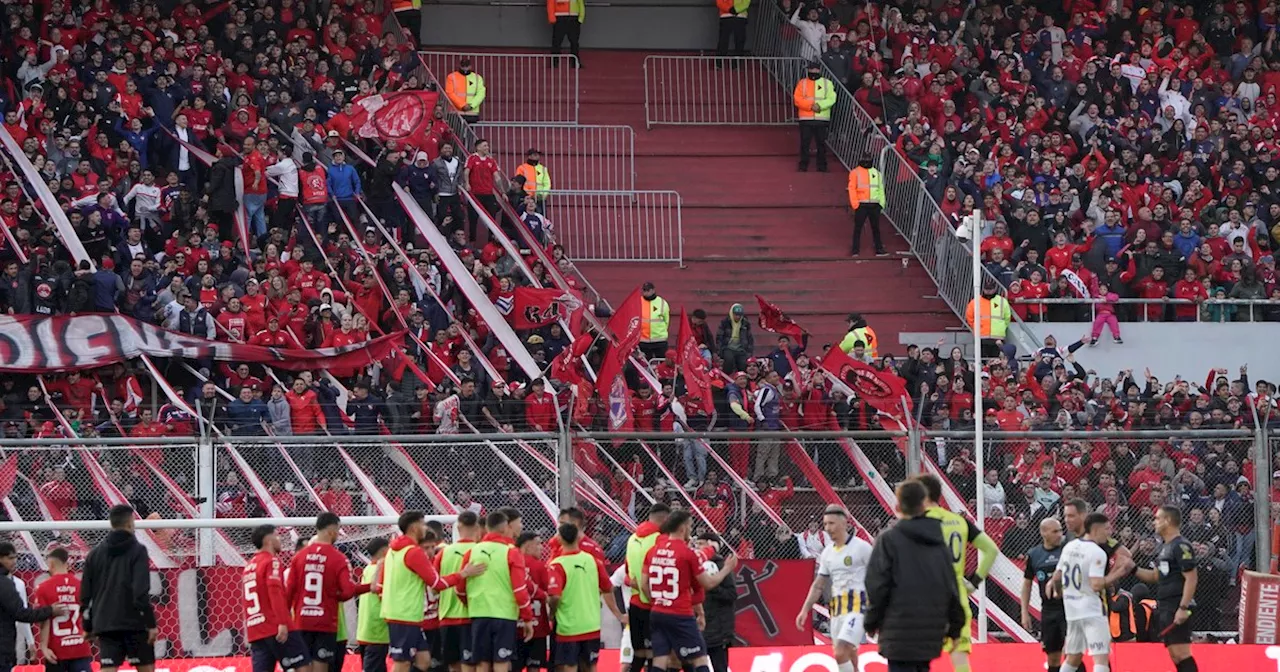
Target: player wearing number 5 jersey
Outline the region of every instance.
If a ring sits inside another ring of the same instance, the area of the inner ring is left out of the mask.
[[[331,512],[323,512],[317,517],[316,526],[317,531],[312,543],[295,553],[290,563],[286,588],[286,597],[293,613],[291,630],[299,632],[311,658],[313,672],[327,672],[336,660],[340,644],[337,639],[338,623],[341,603],[371,590],[370,584],[358,584],[353,581],[351,568],[346,556],[335,548],[340,529],[340,517]]]
[[[985,579],[999,554],[999,549],[993,540],[962,515],[945,510],[940,505],[942,494],[942,484],[938,478],[930,474],[921,474],[914,479],[923,485],[926,491],[926,517],[938,520],[941,525],[944,541],[950,555],[965,616],[965,624],[958,638],[945,640],[943,650],[950,654],[955,672],[970,672],[968,657],[972,647],[971,630],[972,615],[969,599],[969,592]],[[966,577],[965,572],[970,543],[979,551],[978,565],[975,573]]]
[[[1078,672],[1083,669],[1083,655],[1087,650],[1094,662],[1093,672],[1108,672],[1111,635],[1107,609],[1106,586],[1107,555],[1102,546],[1109,537],[1107,516],[1095,512],[1087,516],[1084,522],[1085,536],[1068,542],[1062,551],[1058,564],[1046,593],[1061,596],[1067,621],[1067,634],[1064,649],[1066,660],[1060,668],[1062,672]]]
[[[688,511],[673,511],[662,525],[661,536],[645,556],[641,589],[651,597],[650,626],[654,670],[680,671],[684,663],[692,665],[695,672],[710,672],[711,666],[709,655],[694,613],[694,599],[696,591],[715,588],[736,568],[737,556],[728,556],[723,568],[714,573],[707,572],[702,561],[689,545],[693,522]]]
[[[864,637],[864,615],[866,607],[866,574],[872,551],[872,545],[850,534],[847,516],[843,508],[833,504],[825,510],[822,521],[824,530],[834,542],[822,551],[818,561],[817,573],[803,606],[796,618],[797,629],[803,631],[808,624],[809,613],[822,594],[829,591],[830,634],[839,672],[855,672],[857,665],[857,649]]]
[[[283,671],[307,670],[310,659],[308,651],[299,633],[290,631],[289,624],[291,620],[279,555],[281,545],[274,526],[262,525],[252,530],[251,539],[258,552],[246,567],[243,575],[246,621],[246,637],[250,645],[252,672],[274,672],[278,664]]]
[[[32,607],[63,605],[69,611],[40,626],[39,639],[40,650],[45,663],[46,672],[87,672],[91,671],[92,651],[84,631],[79,606],[81,583],[68,569],[68,552],[63,548],[53,548],[46,556],[50,577],[35,589]]]

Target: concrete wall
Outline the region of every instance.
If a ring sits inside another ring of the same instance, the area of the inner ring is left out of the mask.
[[[683,0],[667,0],[659,4],[655,2],[628,2],[587,3],[586,21],[583,25],[581,41],[583,48],[698,51],[714,49],[717,37],[717,14],[714,3]],[[423,5],[423,44],[432,47],[464,46],[549,49],[551,28],[546,20],[545,4],[540,2],[469,2],[455,1]]]
[[[1154,375],[1164,383],[1179,375],[1201,385],[1210,368],[1227,368],[1232,379],[1238,376],[1239,367],[1247,364],[1250,381],[1265,379],[1272,382],[1280,381],[1280,323],[1259,322],[1226,324],[1192,323],[1121,323],[1124,345],[1115,345],[1106,331],[1096,347],[1085,347],[1076,352],[1076,360],[1087,370],[1095,370],[1099,376],[1113,378],[1121,369],[1133,369],[1136,376],[1141,378],[1143,369],[1149,367]],[[943,357],[956,343],[964,347],[967,358],[972,356],[970,335],[963,332],[903,333],[899,336],[901,346],[892,353],[901,356],[909,343],[930,347],[944,338]],[[1027,323],[1039,343],[1048,335],[1054,335],[1062,348],[1090,331],[1088,323]]]

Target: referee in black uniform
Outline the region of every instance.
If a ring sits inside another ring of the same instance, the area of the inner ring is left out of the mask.
[[[1041,642],[1047,661],[1047,672],[1059,672],[1066,636],[1067,623],[1061,592],[1054,599],[1047,596],[1045,590],[1057,567],[1064,544],[1062,526],[1055,518],[1047,518],[1041,522],[1039,529],[1043,543],[1028,550],[1021,596],[1021,624],[1025,630],[1030,631],[1032,626],[1030,610],[1033,583],[1038,583],[1041,602]]]
[[[1191,653],[1192,632],[1189,620],[1194,603],[1193,599],[1198,583],[1197,564],[1193,547],[1180,533],[1181,510],[1173,506],[1162,506],[1155,516],[1155,530],[1163,542],[1157,552],[1154,567],[1137,570],[1137,577],[1144,582],[1156,584],[1156,610],[1153,617],[1160,640],[1164,643],[1177,672],[1198,672],[1198,667]]]
[[[135,509],[125,504],[111,507],[109,514],[111,530],[103,541],[90,552],[85,561],[81,589],[81,608],[86,633],[97,639],[101,672],[113,672],[127,662],[132,663],[139,672],[154,672],[155,655],[154,646],[157,634],[155,614],[150,595],[150,565],[148,551],[137,539],[134,532]]]

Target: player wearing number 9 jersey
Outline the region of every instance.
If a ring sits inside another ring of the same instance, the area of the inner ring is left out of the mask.
[[[92,652],[84,631],[79,605],[81,585],[79,579],[70,573],[67,566],[69,556],[65,548],[53,548],[46,556],[50,577],[37,587],[33,596],[33,607],[48,606],[63,604],[68,608],[68,612],[40,625],[39,640],[41,653],[45,663],[46,672],[87,672],[91,670]]]
[[[714,574],[707,571],[702,561],[689,545],[693,522],[688,511],[673,511],[662,525],[660,538],[646,554],[643,565],[642,590],[651,597],[650,630],[655,670],[679,671],[684,663],[692,664],[695,672],[710,672],[710,659],[694,612],[695,596],[699,587],[706,590],[716,587],[736,568],[736,556],[727,557],[724,567]]]
[[[311,658],[313,672],[326,672],[336,659],[340,645],[337,639],[339,614],[342,602],[370,591],[371,585],[354,583],[350,565],[346,557],[333,544],[339,539],[340,519],[335,513],[325,512],[317,516],[316,527],[317,531],[313,543],[296,552],[290,563],[286,588],[286,598],[292,610],[291,630],[299,632]]]
[[[252,672],[274,672],[278,664],[284,671],[306,670],[310,661],[309,653],[299,633],[289,631],[290,616],[282,572],[282,564],[279,559],[280,542],[273,525],[261,525],[254,529],[251,535],[252,542],[259,551],[245,568],[243,581],[246,615],[246,637],[250,644]]]
[[[975,587],[985,579],[999,554],[999,549],[993,540],[962,515],[945,510],[940,505],[942,494],[942,484],[938,478],[930,474],[917,475],[915,479],[924,486],[927,494],[925,516],[940,521],[944,540],[951,558],[965,616],[965,623],[959,638],[945,640],[943,651],[950,653],[954,669],[958,672],[969,672],[968,655],[972,647],[971,630],[972,614],[969,601],[969,585]],[[980,551],[978,566],[975,574],[965,577],[969,543]]]

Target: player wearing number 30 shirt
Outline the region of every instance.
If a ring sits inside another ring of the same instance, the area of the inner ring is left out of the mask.
[[[1107,672],[1111,640],[1111,631],[1107,608],[1105,577],[1107,572],[1107,554],[1100,545],[1108,539],[1108,519],[1104,514],[1094,513],[1085,518],[1086,537],[1072,540],[1063,548],[1050,588],[1056,593],[1060,592],[1067,621],[1067,634],[1064,649],[1067,658],[1061,668],[1065,672],[1077,672],[1083,669],[1083,654],[1087,651],[1094,659],[1094,672]]]
[[[293,615],[291,629],[299,632],[313,662],[312,672],[325,672],[336,659],[340,644],[337,640],[338,620],[342,602],[370,591],[371,584],[358,584],[353,581],[351,568],[346,556],[334,547],[340,531],[340,517],[330,512],[324,512],[317,517],[315,542],[297,552],[291,560],[286,588],[286,596]]]
[[[92,655],[91,647],[86,637],[79,607],[81,582],[67,569],[69,555],[64,548],[54,548],[47,555],[50,577],[39,585],[34,592],[32,607],[65,605],[69,611],[40,625],[39,641],[46,672],[87,672],[91,671]]]
[[[280,542],[273,525],[261,525],[252,531],[251,540],[259,551],[245,568],[243,583],[246,613],[246,637],[250,644],[252,672],[274,672],[278,664],[284,671],[306,670],[310,661],[309,653],[299,633],[288,630],[291,620],[282,573],[283,569],[279,558]]]

